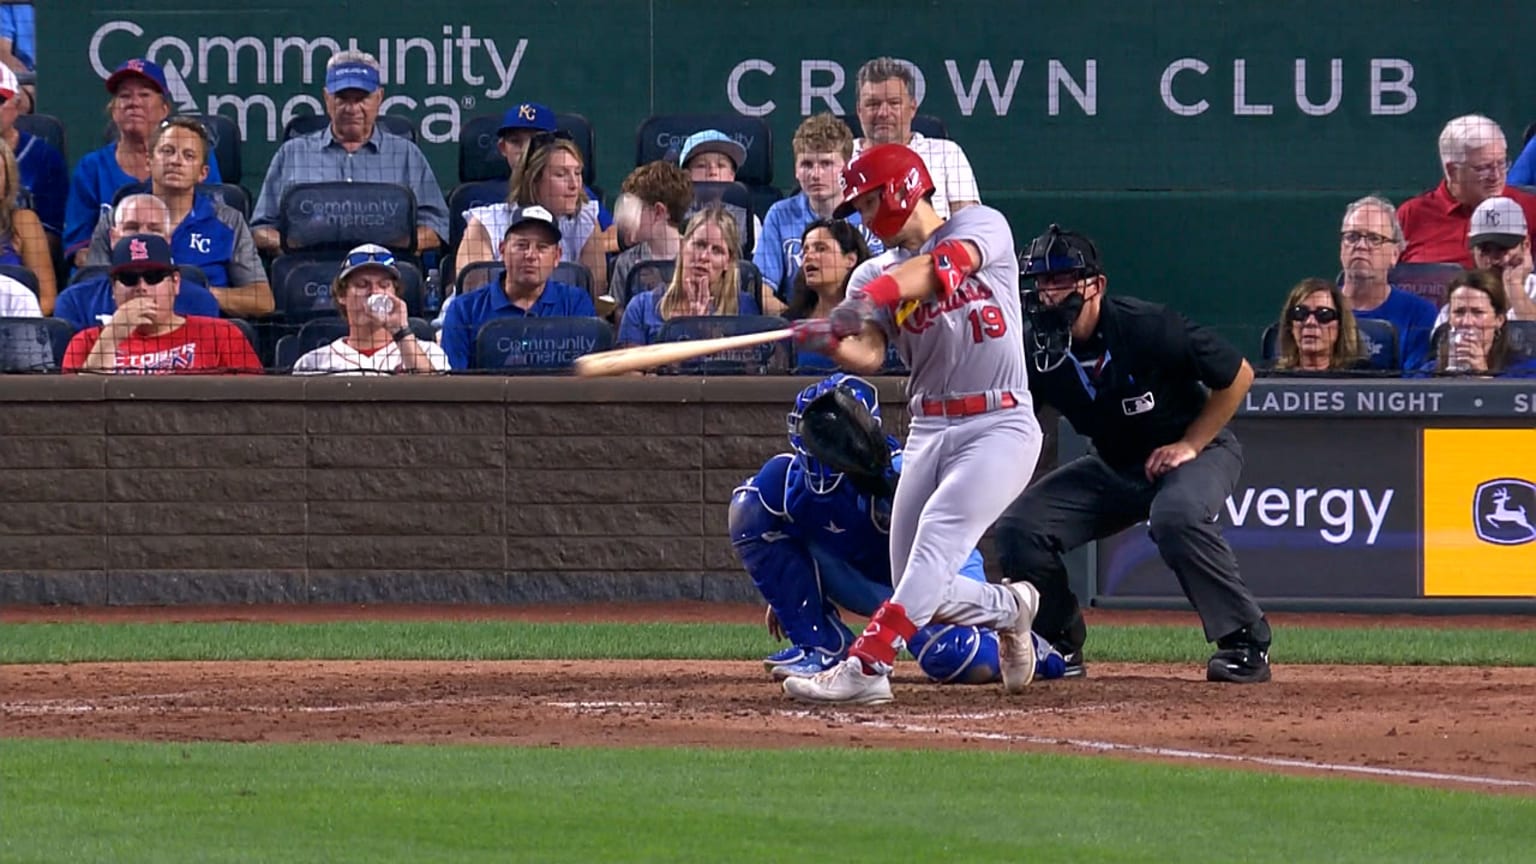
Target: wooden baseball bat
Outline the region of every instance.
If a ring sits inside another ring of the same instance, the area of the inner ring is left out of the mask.
[[[650,369],[732,349],[745,348],[783,340],[794,336],[793,327],[775,330],[709,339],[661,343],[612,350],[590,354],[577,358],[574,363],[575,374],[584,377],[609,376]]]

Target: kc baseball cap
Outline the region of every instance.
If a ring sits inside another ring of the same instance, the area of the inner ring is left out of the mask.
[[[546,132],[556,131],[556,121],[554,112],[542,104],[530,102],[525,102],[508,109],[504,114],[498,132],[498,136],[511,131],[523,129]]]
[[[325,88],[328,93],[335,95],[350,89],[360,90],[370,93],[380,89],[380,73],[376,64],[354,61],[333,64],[327,68]]]
[[[684,141],[679,159],[679,165],[685,168],[691,158],[702,153],[713,152],[722,153],[732,160],[736,168],[740,169],[746,157],[746,152],[743,146],[719,130],[710,129],[695,133]]]
[[[556,242],[562,240],[562,233],[554,216],[544,207],[535,204],[515,209],[512,214],[503,239],[515,229],[525,224],[536,224],[544,228],[552,234]]]
[[[125,79],[137,77],[146,81],[162,94],[169,92],[163,69],[157,64],[142,58],[135,58],[124,62],[106,79],[105,86],[108,93],[114,93]]]
[[[135,234],[124,237],[115,244],[112,250],[110,275],[116,276],[122,273],[163,271],[175,269],[170,247],[165,239],[152,234]]]
[[[362,244],[352,249],[343,261],[343,266],[337,276],[337,280],[344,280],[352,273],[367,267],[375,267],[388,271],[398,282],[401,278],[401,274],[397,266],[395,256],[387,248],[374,244]]]
[[[1470,221],[1468,241],[1470,246],[1489,243],[1509,248],[1519,245],[1528,235],[1528,227],[1524,212],[1520,205],[1512,199],[1504,197],[1493,197],[1484,200],[1475,210]]]

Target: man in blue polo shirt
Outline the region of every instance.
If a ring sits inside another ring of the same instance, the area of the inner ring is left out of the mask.
[[[512,215],[499,249],[504,269],[499,281],[457,297],[447,309],[439,341],[455,371],[472,367],[476,334],[486,322],[503,317],[595,317],[596,312],[589,293],[584,289],[548,279],[560,260],[561,233],[553,215],[543,207],[532,205],[518,209]]]
[[[117,310],[110,275],[103,274],[71,285],[58,295],[53,316],[68,321],[78,330],[98,325]],[[109,229],[111,245],[115,246],[123,237],[135,234],[151,234],[172,242],[172,231],[169,211],[163,202],[151,195],[137,195],[124,200],[119,206],[117,222]],[[183,279],[174,304],[174,311],[181,316],[192,315],[218,318],[221,314],[218,300],[207,289]]]

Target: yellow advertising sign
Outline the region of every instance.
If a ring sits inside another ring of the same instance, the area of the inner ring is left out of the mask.
[[[1523,597],[1536,596],[1536,429],[1478,430],[1426,429],[1423,434],[1424,596]]]

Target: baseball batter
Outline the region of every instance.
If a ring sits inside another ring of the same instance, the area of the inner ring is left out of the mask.
[[[966,208],[945,221],[927,200],[935,188],[921,159],[907,147],[891,144],[868,148],[845,169],[839,218],[855,212],[888,247],[911,255],[849,294],[828,318],[796,323],[798,341],[852,371],[870,373],[880,368],[890,339],[910,370],[911,422],[901,481],[894,496],[889,539],[895,594],[878,608],[844,662],[811,678],[787,678],[783,688],[793,698],[813,702],[869,704],[891,700],[889,673],[900,646],[931,622],[988,627],[998,630],[1001,674],[1006,691],[1019,692],[1035,675],[1035,653],[1030,631],[1040,595],[1027,583],[994,585],[957,577],[962,563],[994,520],[1026,486],[1039,456],[1041,433],[1032,408],[1022,343],[1017,263],[1010,228],[999,212],[981,205]]]
[[[767,657],[763,664],[775,679],[813,676],[844,661],[855,637],[839,616],[838,606],[867,618],[892,596],[889,550],[890,485],[899,476],[902,455],[898,441],[880,431],[878,396],[872,384],[858,377],[837,373],[803,389],[788,416],[790,452],[773,456],[756,474],[734,490],[728,514],[732,546],[767,603],[769,631],[792,645]],[[866,409],[871,435],[889,455],[888,470],[838,470],[815,455],[816,442],[800,431],[801,418],[822,396],[838,388],[848,392]],[[974,626],[932,624],[919,630],[905,645],[927,677],[938,683],[985,684],[998,680],[998,637],[994,631]],[[1037,678],[1061,677],[1066,671],[1065,659],[1044,639],[1034,635]],[[973,549],[961,567],[959,577],[985,583],[982,556]]]

